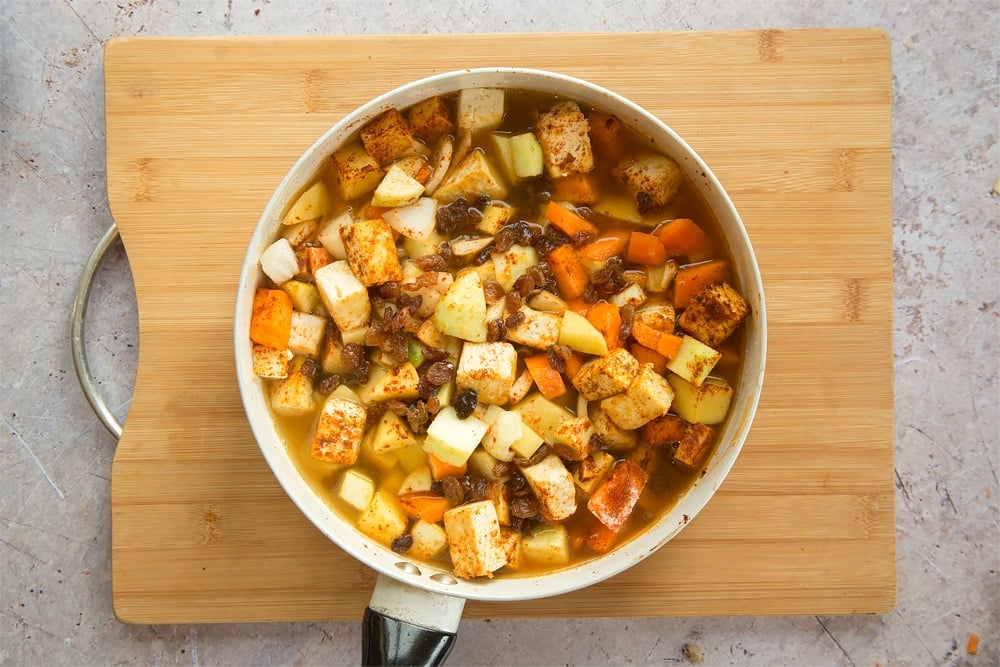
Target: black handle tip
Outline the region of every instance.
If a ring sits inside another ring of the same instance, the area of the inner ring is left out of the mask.
[[[451,651],[456,639],[456,634],[433,630],[396,619],[366,608],[363,620],[363,648],[362,665],[400,666],[417,665],[435,666],[442,665]]]

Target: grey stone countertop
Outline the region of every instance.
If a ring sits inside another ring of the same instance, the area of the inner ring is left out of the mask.
[[[2,490],[0,494],[2,609],[0,664],[356,664],[361,660],[359,622],[232,625],[130,626],[116,622],[111,607],[109,477],[115,442],[94,417],[77,383],[70,352],[69,315],[79,276],[93,247],[110,222],[105,183],[102,45],[120,35],[354,34],[452,32],[717,30],[742,28],[879,27],[889,34],[893,63],[894,333],[898,604],[882,616],[575,619],[464,622],[449,664],[688,664],[685,645],[697,646],[708,665],[1000,665],[1000,532],[998,528],[1000,405],[998,386],[998,249],[1000,5],[996,0],[805,0],[682,2],[676,0],[421,2],[221,0],[7,0],[0,4],[0,161],[2,226],[0,300]],[[121,420],[126,416],[137,358],[137,310],[127,259],[118,247],[100,271],[91,304],[87,346],[101,386]],[[977,655],[965,651],[971,632],[981,637]]]

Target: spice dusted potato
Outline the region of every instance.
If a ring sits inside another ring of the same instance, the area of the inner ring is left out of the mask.
[[[464,344],[456,375],[459,390],[472,389],[478,393],[478,400],[484,404],[505,405],[508,401],[511,388],[516,378],[517,355],[513,346],[507,342],[485,343],[469,343]]]
[[[427,143],[433,142],[443,135],[450,134],[455,131],[455,124],[451,110],[446,102],[439,96],[426,99],[412,106],[407,113],[406,117],[414,136]]]
[[[359,141],[345,147],[333,154],[332,161],[332,167],[340,188],[341,194],[346,201],[351,201],[359,198],[369,193],[376,188],[382,178],[382,171],[379,164],[365,149]]]
[[[413,151],[413,140],[410,127],[405,117],[397,110],[393,108],[387,110],[374,119],[362,129],[360,135],[362,143],[370,156],[381,165],[385,165],[402,156]]]
[[[584,364],[572,379],[573,384],[584,398],[591,401],[607,398],[626,390],[638,373],[640,368],[638,362],[629,351],[622,348],[616,348],[603,357],[596,358]]]
[[[396,249],[392,231],[388,224],[383,219],[371,219],[356,222],[351,225],[342,227],[340,231],[349,264],[353,273],[363,285],[370,286],[392,281],[399,281],[404,278]]]
[[[673,400],[674,393],[672,388],[665,378],[654,371],[651,364],[644,364],[640,369],[638,374],[625,392],[605,399],[601,403],[601,407],[616,424],[625,429],[638,429],[653,419],[667,413]]]
[[[364,432],[367,413],[365,407],[355,402],[332,394],[324,403],[321,409],[319,419],[314,430],[310,447],[310,454],[315,459],[331,463],[352,464],[356,461]]]

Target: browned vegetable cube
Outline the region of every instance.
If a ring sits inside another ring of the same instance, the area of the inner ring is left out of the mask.
[[[384,112],[369,123],[360,132],[361,140],[368,154],[381,165],[385,165],[413,150],[413,140],[410,127],[405,117],[397,110],[393,108]]]
[[[368,219],[341,228],[341,236],[352,272],[363,285],[370,286],[391,281],[400,281],[404,278],[396,249],[392,229],[383,219]]]
[[[711,445],[714,437],[714,429],[707,425],[695,423],[687,426],[684,433],[674,454],[674,460],[690,468],[696,467],[704,457]]]
[[[678,320],[680,326],[697,339],[712,347],[716,347],[728,338],[749,314],[749,306],[740,294],[726,282],[707,285],[695,294]]]
[[[355,142],[334,153],[332,160],[332,166],[340,187],[341,193],[345,200],[350,201],[369,193],[377,187],[382,178],[383,174],[378,162],[370,155],[360,143]]]
[[[680,169],[676,162],[668,157],[656,154],[648,154],[634,159],[624,161],[614,170],[615,174],[635,199],[639,212],[643,214],[660,209],[670,202],[680,189],[682,178]]]
[[[644,434],[646,442],[651,445],[663,445],[678,442],[683,438],[688,422],[684,419],[676,415],[668,414],[657,418],[647,423],[644,427]]]
[[[594,161],[589,132],[589,124],[576,102],[562,101],[551,105],[537,114],[536,125],[537,138],[542,148],[548,175],[553,178],[559,178],[573,174],[590,172],[594,167]]]
[[[591,496],[587,504],[588,508],[601,523],[614,532],[619,532],[630,516],[648,480],[648,475],[637,463],[627,459],[618,463]]]
[[[451,134],[456,130],[452,112],[441,97],[432,97],[416,104],[407,112],[407,119],[411,128],[413,135],[425,142],[430,142],[446,134]]]

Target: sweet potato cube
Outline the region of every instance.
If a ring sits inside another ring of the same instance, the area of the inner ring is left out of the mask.
[[[587,506],[591,513],[608,528],[616,533],[620,531],[630,516],[648,480],[648,475],[639,465],[629,460],[623,460],[616,465],[606,479],[601,483],[588,500]]]
[[[651,445],[664,445],[679,442],[683,436],[688,422],[683,418],[676,415],[668,414],[652,420],[643,427],[643,431],[646,442]]]
[[[710,347],[716,347],[728,338],[744,320],[749,313],[749,306],[740,294],[728,283],[722,282],[705,286],[693,296],[679,319],[679,325],[690,334]]]
[[[385,165],[413,150],[413,139],[409,124],[404,116],[394,108],[390,108],[368,123],[360,132],[361,141],[369,155],[381,165]]]
[[[702,460],[712,445],[715,433],[712,427],[697,423],[688,425],[674,454],[674,460],[689,468],[695,468]]]

